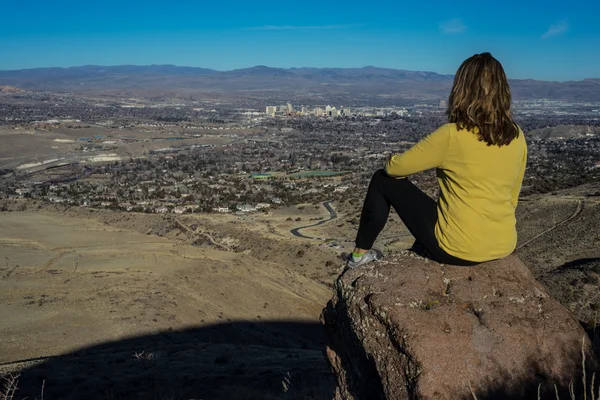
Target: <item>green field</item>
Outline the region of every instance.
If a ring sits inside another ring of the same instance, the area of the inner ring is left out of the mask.
[[[305,172],[300,172],[288,175],[288,177],[293,178],[297,178],[318,177],[327,177],[343,175],[349,172],[347,171],[303,171]]]
[[[251,174],[250,177],[254,179],[265,179],[272,178],[273,176],[272,174],[266,173],[254,173],[256,174]]]

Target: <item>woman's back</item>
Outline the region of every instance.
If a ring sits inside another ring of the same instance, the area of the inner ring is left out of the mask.
[[[516,246],[515,210],[522,181],[526,160],[527,150],[523,132],[506,146],[490,146],[478,139],[477,134],[463,129],[458,129],[456,124],[450,123],[443,126],[432,135],[439,134],[441,142],[447,140],[446,152],[437,170],[438,179],[440,186],[440,197],[438,203],[438,219],[435,229],[435,234],[441,247],[450,254],[457,257],[474,261],[483,261],[503,257],[511,253]]]

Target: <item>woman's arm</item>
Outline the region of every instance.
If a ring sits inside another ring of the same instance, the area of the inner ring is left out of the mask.
[[[516,209],[520,192],[521,190],[526,166],[527,158],[527,147],[525,147],[523,155],[519,174],[516,182],[514,187],[512,191],[511,202],[514,208]]]
[[[444,159],[449,145],[450,133],[448,125],[444,125],[424,138],[411,148],[401,154],[395,154],[388,160],[385,169],[387,174],[394,177],[405,177],[412,174],[436,167],[440,167]]]

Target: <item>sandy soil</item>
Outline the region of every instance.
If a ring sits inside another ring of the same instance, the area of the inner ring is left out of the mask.
[[[143,342],[164,332],[202,331],[211,327],[210,342],[220,335],[221,344],[211,349],[209,358],[201,361],[212,365],[221,352],[230,352],[241,344],[239,338],[228,339],[242,322],[257,324],[244,329],[251,335],[282,336],[282,327],[275,329],[271,325],[291,321],[316,325],[318,315],[331,293],[327,287],[284,266],[255,258],[251,255],[188,245],[169,238],[143,234],[134,230],[106,225],[97,220],[45,213],[2,213],[0,225],[0,251],[2,258],[0,273],[0,362],[4,371],[25,368],[23,395],[36,391],[41,382],[32,376],[34,369],[26,360],[41,357],[46,365],[60,354],[81,359],[82,352],[101,347],[113,357],[132,357],[135,352],[171,352],[166,344],[159,349],[144,347]],[[293,340],[280,339],[278,346],[269,346],[270,340],[261,339],[263,360],[241,357],[233,368],[243,364],[255,372],[288,355],[290,350],[313,349],[302,354],[303,361],[312,360],[322,379],[328,379],[326,365],[316,344],[321,345],[320,330],[311,327],[311,338],[296,332]],[[269,368],[269,381],[281,382],[288,366]],[[111,369],[102,369],[100,359],[87,360],[97,364],[97,374],[111,376]],[[110,349],[119,346],[127,337],[129,354]],[[56,389],[68,376],[58,372],[54,376]],[[225,333],[214,328],[216,324],[226,324]],[[179,346],[191,339],[184,335],[179,337]],[[310,389],[321,381],[312,378]],[[81,387],[88,387],[91,382],[84,380]]]

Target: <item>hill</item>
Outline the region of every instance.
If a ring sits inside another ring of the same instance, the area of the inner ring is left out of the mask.
[[[22,394],[34,398],[44,379],[47,397],[59,398],[94,392],[102,399],[108,386],[116,396],[131,389],[146,399],[157,388],[177,391],[170,395],[187,399],[199,395],[217,399],[289,399],[330,398],[332,381],[322,354],[324,343],[316,317],[331,294],[329,286],[343,266],[338,249],[321,245],[320,241],[295,238],[284,229],[278,230],[285,215],[263,217],[245,221],[218,215],[192,215],[180,216],[118,212],[27,203],[26,211],[2,213],[0,231],[0,305],[0,335],[16,339],[0,343],[0,373],[20,370]],[[517,214],[519,239],[517,254],[552,295],[571,311],[596,342],[600,344],[600,331],[594,329],[600,304],[597,287],[600,277],[599,263],[600,184],[594,183],[550,194],[529,196],[520,201]],[[308,235],[322,237],[332,230],[351,239],[355,230],[339,226],[341,221],[348,221],[360,213],[336,204],[340,219],[302,231]],[[399,243],[382,244],[387,256],[394,257],[398,244],[409,246],[412,239],[402,236]],[[8,209],[19,210],[20,201],[5,202]],[[302,217],[317,216],[304,209]],[[393,234],[388,225],[382,236]]]
[[[0,71],[0,85],[16,85],[28,90],[80,92],[114,90],[171,90],[189,92],[214,92],[261,96],[284,92],[293,92],[303,95],[317,95],[358,96],[367,95],[403,98],[435,98],[446,97],[452,84],[453,76],[429,72],[391,69],[368,66],[361,68],[292,68],[288,69],[259,66],[229,71],[218,71],[204,68],[163,65],[137,66],[126,65],[122,66],[86,66],[63,68],[46,68]],[[510,80],[515,99],[530,99],[541,98],[574,101],[600,101],[600,79],[587,79],[573,82],[553,82],[530,80]]]
[[[192,239],[184,240],[181,226],[169,218],[154,215],[111,213],[74,209],[63,214],[43,211],[3,213],[0,231],[0,251],[3,257],[0,267],[0,336],[16,338],[0,343],[0,376],[9,371],[20,370],[19,392],[15,398],[35,398],[40,389],[40,377],[46,381],[45,391],[47,398],[189,398],[256,399],[282,398],[282,381],[287,373],[296,385],[293,398],[310,398],[312,392],[327,390],[330,380],[328,368],[322,356],[323,334],[317,323],[318,315],[330,292],[328,287],[299,273],[294,266],[258,259],[255,255],[269,257],[270,252],[263,242],[254,251],[232,252],[191,244]],[[231,245],[235,240],[223,238],[216,240]],[[4,382],[0,378],[0,394]],[[86,377],[79,375],[85,369]]]
[[[548,140],[558,140],[584,137],[587,135],[596,135],[600,134],[600,128],[598,127],[582,125],[559,125],[555,126],[532,130],[527,133],[529,138],[536,138]]]
[[[24,91],[20,89],[12,86],[0,86],[0,93],[7,93],[9,94],[20,93]]]
[[[596,337],[596,344],[600,353],[600,331],[594,329],[600,308],[600,298],[598,294],[597,285],[600,280],[600,270],[597,263],[600,258],[600,234],[596,228],[600,222],[600,184],[594,183],[556,192],[551,195],[533,195],[522,200],[517,209],[517,226],[519,238],[516,252],[538,279],[547,286],[551,295],[572,311],[585,328],[589,330],[590,335]]]

